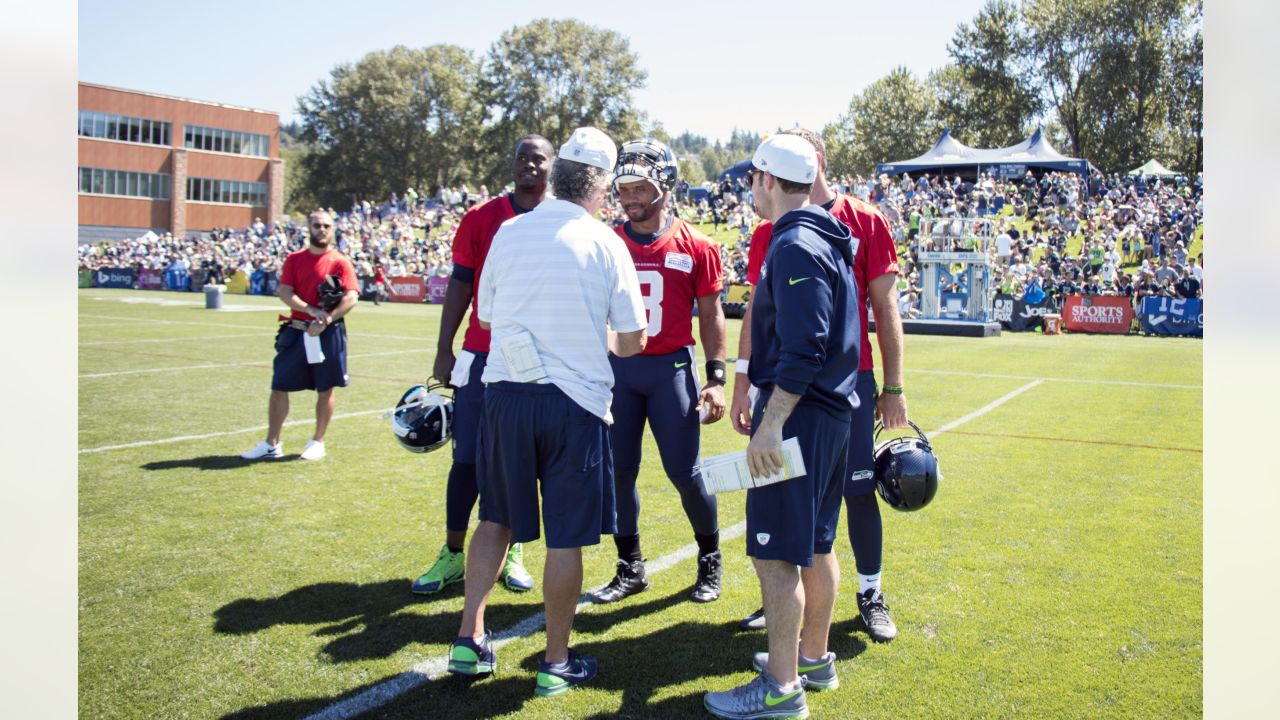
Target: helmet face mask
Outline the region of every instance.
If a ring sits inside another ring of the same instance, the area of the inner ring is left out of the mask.
[[[899,511],[913,511],[921,509],[930,503],[935,495],[942,477],[939,464],[926,436],[914,423],[908,423],[917,435],[891,439],[877,446],[874,453],[876,490],[885,503]],[[877,424],[876,435],[884,428]]]
[[[615,190],[618,182],[633,182],[641,180],[647,180],[652,183],[662,192],[670,192],[674,189],[678,180],[678,161],[669,146],[651,137],[647,137],[625,143],[619,153],[614,174],[614,182]]]
[[[406,450],[416,453],[425,453],[445,445],[450,440],[454,413],[454,403],[450,392],[448,396],[440,393],[449,391],[448,385],[436,384],[428,386],[417,385],[405,392],[391,416],[391,426],[397,440]]]

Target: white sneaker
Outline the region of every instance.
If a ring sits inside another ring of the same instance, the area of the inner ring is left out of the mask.
[[[325,447],[323,441],[309,440],[305,446],[300,456],[302,460],[318,460],[325,457]]]
[[[253,449],[240,455],[241,459],[252,460],[266,458],[270,458],[274,459],[283,457],[282,443],[278,443],[271,445],[264,440],[259,442]]]

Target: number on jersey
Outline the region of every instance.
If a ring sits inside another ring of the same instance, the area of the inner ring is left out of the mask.
[[[648,292],[643,294],[643,302],[648,315],[648,324],[646,332],[647,336],[651,338],[660,333],[662,326],[662,306],[664,279],[660,272],[646,270],[636,272],[643,291],[647,285]]]

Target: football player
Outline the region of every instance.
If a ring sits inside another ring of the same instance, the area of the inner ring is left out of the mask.
[[[825,147],[821,137],[810,131],[797,128],[786,132],[808,139],[818,153],[819,170],[809,201],[822,206],[851,229],[856,247],[854,266],[861,320],[861,355],[856,390],[861,401],[851,423],[848,462],[850,476],[845,485],[847,524],[859,579],[858,607],[871,639],[887,643],[898,633],[881,590],[882,550],[882,521],[875,493],[873,433],[876,418],[888,429],[908,426],[907,406],[903,388],[903,340],[901,320],[897,308],[897,252],[886,218],[875,206],[831,189],[825,178]],[[746,363],[740,359],[750,356],[750,304],[740,337],[730,416],[734,428],[746,436],[750,431],[751,407]],[[771,239],[771,224],[765,221],[755,230],[749,250],[748,283],[757,283]],[[877,390],[868,330],[868,306],[875,317],[884,385]],[[762,609],[742,620],[743,628],[759,629],[766,624]]]
[[[511,195],[499,196],[467,212],[458,227],[453,244],[453,270],[446,292],[432,377],[454,386],[453,461],[446,485],[446,539],[433,566],[410,586],[413,593],[431,594],[464,579],[465,563],[464,546],[468,525],[478,498],[476,455],[478,425],[483,406],[484,386],[480,379],[485,367],[490,344],[490,332],[480,327],[475,312],[475,290],[494,234],[504,222],[537,206],[545,198],[548,172],[555,153],[550,143],[540,135],[528,135],[516,143],[511,171],[516,188]],[[507,588],[519,592],[533,589],[533,577],[523,568],[522,544],[512,544],[499,578]],[[470,304],[472,308],[461,354],[455,358],[452,343]]]
[[[666,145],[650,137],[624,143],[616,164],[614,186],[628,220],[616,229],[634,260],[647,312],[647,346],[641,354],[625,358],[610,356],[615,381],[612,408],[618,531],[614,538],[618,554],[616,575],[608,585],[590,596],[595,603],[612,603],[648,588],[638,526],[640,502],[636,485],[641,461],[641,444],[646,421],[653,433],[665,473],[676,488],[698,546],[698,571],[691,598],[698,602],[711,602],[720,596],[722,563],[716,499],[704,488],[699,467],[700,424],[714,423],[723,417],[726,349],[723,311],[720,300],[723,278],[719,246],[666,208],[678,178],[677,159]],[[697,303],[699,333],[707,360],[705,386],[699,382],[692,331],[692,312]]]

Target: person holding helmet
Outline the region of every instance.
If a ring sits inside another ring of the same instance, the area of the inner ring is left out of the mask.
[[[434,594],[463,579],[466,564],[463,550],[468,527],[478,496],[476,473],[476,448],[485,387],[480,378],[486,366],[490,343],[489,332],[479,324],[475,309],[476,299],[473,290],[484,269],[486,258],[497,230],[504,222],[536,208],[546,196],[548,170],[553,152],[550,142],[540,135],[526,135],[514,147],[511,170],[516,189],[511,194],[495,198],[467,212],[461,220],[452,245],[453,268],[444,300],[432,376],[454,387],[457,412],[453,427],[452,463],[446,483],[445,540],[433,565],[410,585],[415,594]],[[510,550],[500,577],[505,587],[516,592],[530,591],[535,583],[523,565],[523,547],[516,543]],[[473,306],[460,354],[456,358],[453,351],[455,337],[467,312],[467,305]]]
[[[486,385],[477,452],[477,475],[480,491],[480,523],[471,540],[465,576],[465,602],[458,635],[450,650],[448,671],[470,677],[494,672],[497,662],[484,617],[488,599],[511,542],[529,542],[545,535],[547,550],[543,579],[547,648],[538,668],[535,695],[553,697],[596,676],[596,660],[569,650],[569,638],[582,585],[582,547],[597,544],[601,534],[616,532],[612,452],[608,430],[614,378],[607,355],[630,356],[644,350],[647,319],[634,264],[617,236],[594,216],[605,202],[616,157],[616,145],[598,128],[578,128],[559,150],[549,178],[555,198],[502,225],[495,236],[478,290],[477,316],[482,327],[491,331],[491,351],[481,381]]]
[[[747,460],[752,477],[761,478],[783,472],[782,440],[797,439],[805,474],[746,490],[747,551],[759,577],[767,618],[768,652],[756,654],[752,664],[761,674],[747,684],[728,691],[706,693],[703,705],[714,715],[725,718],[807,717],[806,688],[836,688],[835,655],[826,649],[840,570],[833,549],[846,473],[849,425],[859,401],[855,389],[860,348],[858,295],[852,271],[856,242],[848,228],[825,209],[809,203],[809,194],[818,175],[817,151],[804,138],[780,133],[763,140],[752,158],[751,189],[760,215],[773,223],[772,244],[755,290],[749,380],[760,390],[752,414]]]
[[[710,602],[719,598],[722,566],[716,498],[704,488],[699,468],[700,414],[704,425],[720,420],[725,411],[726,351],[724,316],[720,300],[723,278],[719,246],[669,210],[668,201],[678,179],[677,160],[668,146],[650,137],[623,144],[612,182],[628,220],[616,228],[636,267],[648,319],[646,347],[641,354],[630,357],[609,356],[615,380],[612,410],[618,532],[614,537],[618,555],[616,575],[608,585],[589,596],[596,603],[613,603],[648,588],[638,526],[640,500],[636,485],[641,463],[641,445],[646,421],[653,432],[666,475],[679,492],[698,547],[698,571],[691,597],[696,602]],[[706,384],[700,387],[692,331],[692,311],[697,302],[699,329],[706,359]]]

